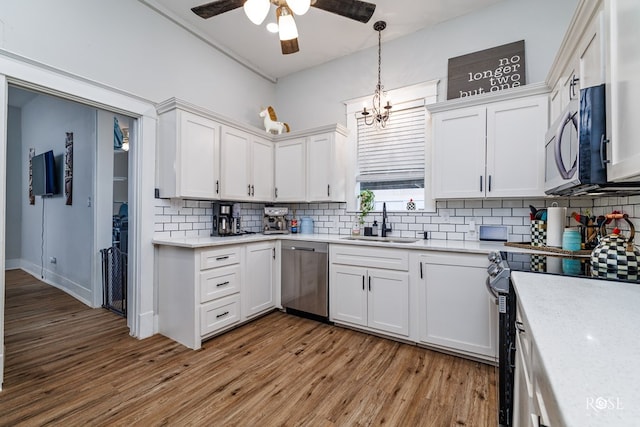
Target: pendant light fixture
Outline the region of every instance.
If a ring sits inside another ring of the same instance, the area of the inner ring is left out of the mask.
[[[373,125],[377,130],[385,127],[388,121],[390,115],[390,111],[392,107],[389,101],[386,101],[386,105],[382,106],[386,97],[386,92],[384,92],[381,82],[381,31],[386,28],[386,21],[378,21],[373,25],[374,30],[378,31],[378,79],[372,102],[372,111],[368,111],[365,106],[361,114],[363,115],[365,124],[369,126]]]

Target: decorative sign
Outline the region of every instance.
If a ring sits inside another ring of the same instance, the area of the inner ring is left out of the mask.
[[[518,87],[526,84],[525,65],[525,53],[524,40],[448,59],[448,82],[447,99],[453,99]]]
[[[64,165],[64,185],[65,205],[72,205],[72,197],[73,175],[73,132],[66,132],[65,148]]]

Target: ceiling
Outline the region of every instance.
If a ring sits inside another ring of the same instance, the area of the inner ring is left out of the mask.
[[[154,10],[182,26],[221,51],[268,79],[274,81],[279,78],[350,54],[377,45],[377,33],[373,28],[373,23],[379,20],[387,21],[387,27],[382,33],[382,42],[388,41],[506,0],[366,0],[377,5],[371,20],[366,25],[313,7],[304,15],[295,17],[299,35],[300,52],[282,56],[277,34],[268,33],[265,24],[275,21],[275,6],[272,5],[268,17],[261,26],[255,26],[245,15],[242,7],[205,20],[190,12],[192,7],[207,3],[213,0],[139,0]]]

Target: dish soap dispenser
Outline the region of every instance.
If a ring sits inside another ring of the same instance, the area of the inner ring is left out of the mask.
[[[372,226],[372,236],[378,236],[378,224],[376,220],[374,220]]]

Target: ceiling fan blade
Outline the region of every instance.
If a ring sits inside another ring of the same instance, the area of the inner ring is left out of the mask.
[[[371,18],[377,5],[359,0],[316,0],[314,3],[313,0],[311,6],[318,8],[322,10],[343,16],[366,24]]]
[[[205,19],[230,11],[243,6],[245,0],[217,0],[212,2],[195,7],[191,9],[195,14]]]
[[[298,39],[297,38],[289,40],[281,41],[280,40],[282,54],[285,55],[295,53],[299,51]]]

